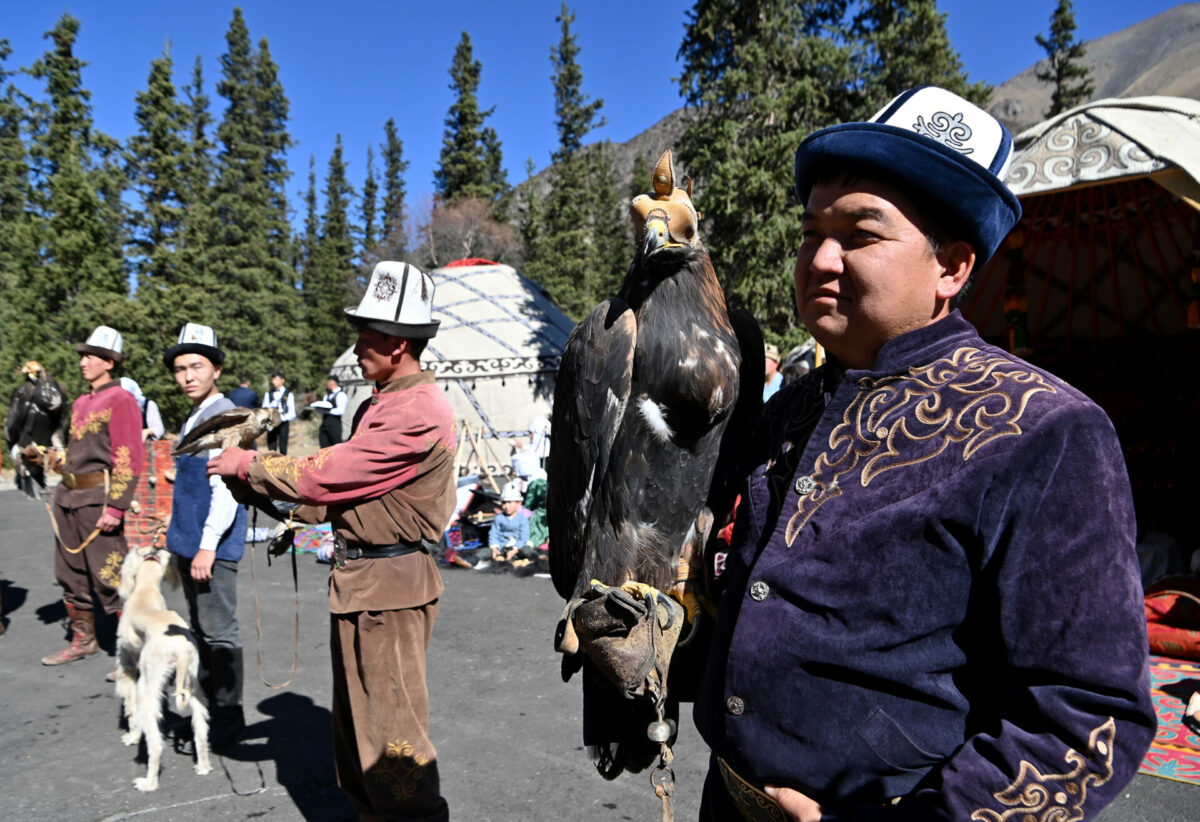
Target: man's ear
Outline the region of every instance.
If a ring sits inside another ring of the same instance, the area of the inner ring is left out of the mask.
[[[943,269],[937,284],[936,295],[939,300],[949,300],[959,293],[966,283],[975,266],[976,258],[975,251],[969,243],[963,240],[958,240],[948,244],[938,256]]]

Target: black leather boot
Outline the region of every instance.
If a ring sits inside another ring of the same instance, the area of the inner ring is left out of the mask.
[[[241,702],[243,679],[243,649],[217,647],[210,649],[210,745],[214,751],[235,744],[240,738],[245,728],[244,714]]]

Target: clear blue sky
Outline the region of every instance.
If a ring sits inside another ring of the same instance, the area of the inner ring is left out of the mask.
[[[558,41],[559,0],[326,0],[248,0],[238,3],[209,0],[0,0],[0,37],[10,40],[14,52],[6,67],[30,66],[50,45],[42,36],[67,11],[82,21],[75,54],[86,62],[82,81],[91,94],[97,127],[122,141],[134,131],[134,94],[146,86],[150,63],[170,40],[178,87],[187,83],[197,54],[202,58],[215,118],[220,118],[222,101],[211,88],[219,77],[219,57],[225,50],[224,37],[235,5],[242,6],[254,43],[266,37],[291,106],[290,132],[297,143],[290,156],[292,208],[300,208],[310,155],[315,156],[319,187],[337,134],[341,133],[351,182],[358,191],[364,174],[367,144],[376,144],[376,174],[383,123],[395,117],[410,165],[406,178],[410,210],[419,210],[430,195],[447,111],[452,101],[448,71],[461,31],[468,31],[481,67],[480,106],[496,108],[488,122],[499,132],[510,184],[524,181],[527,157],[543,169],[556,143],[549,51]],[[579,0],[572,6],[586,94],[603,99],[608,125],[589,136],[621,142],[634,136],[680,105],[677,52],[691,0]],[[971,78],[999,84],[1044,56],[1033,37],[1047,30],[1055,0],[941,0],[951,37]],[[1095,39],[1176,6],[1166,0],[1075,0],[1079,38]],[[27,78],[21,82],[28,91],[37,89]]]

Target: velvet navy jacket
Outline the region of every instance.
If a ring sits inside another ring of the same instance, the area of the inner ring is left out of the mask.
[[[714,643],[694,710],[697,726],[717,757],[750,785],[791,785],[822,803],[829,819],[977,820],[1090,819],[1119,793],[1135,772],[1155,732],[1147,672],[1147,646],[1129,481],[1115,432],[1102,410],[1064,382],[982,341],[959,313],[887,342],[870,371],[819,369],[781,391],[764,410],[730,550]]]

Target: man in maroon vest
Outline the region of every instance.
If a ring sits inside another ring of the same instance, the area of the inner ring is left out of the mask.
[[[97,606],[112,616],[119,613],[121,605],[117,592],[121,566],[128,549],[123,530],[124,512],[129,508],[144,461],[140,412],[136,400],[113,379],[113,371],[123,359],[123,342],[120,333],[107,326],[98,326],[85,343],[78,345],[81,373],[92,389],[74,401],[66,450],[61,468],[63,477],[55,493],[52,514],[56,536],[55,569],[57,581],[61,585],[73,635],[69,646],[40,660],[47,666],[59,665],[96,654],[99,649],[96,641],[94,613]],[[53,469],[57,453],[49,459]]]

